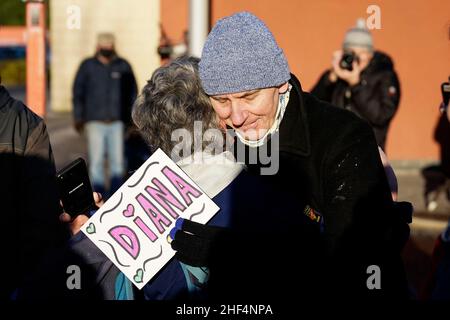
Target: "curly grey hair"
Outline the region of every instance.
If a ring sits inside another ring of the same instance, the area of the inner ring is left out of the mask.
[[[156,69],[147,83],[133,106],[132,118],[138,129],[153,151],[160,147],[166,154],[174,156],[173,152],[175,145],[179,145],[178,141],[173,141],[173,132],[177,129],[186,129],[193,139],[200,139],[202,148],[205,148],[207,142],[202,139],[206,129],[219,129],[216,116],[208,97],[203,90],[198,74],[198,67],[199,59],[191,57],[183,57],[175,60],[169,64]],[[188,139],[183,144],[191,144],[182,146],[195,153],[193,141]],[[202,130],[193,130],[195,121],[201,121]],[[210,142],[216,138],[210,137]]]

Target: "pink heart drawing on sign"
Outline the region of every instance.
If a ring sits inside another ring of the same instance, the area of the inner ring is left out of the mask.
[[[123,211],[123,215],[128,218],[128,217],[132,217],[134,214],[134,206],[132,204],[128,204],[127,209]]]

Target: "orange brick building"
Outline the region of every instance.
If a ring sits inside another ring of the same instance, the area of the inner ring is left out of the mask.
[[[305,90],[311,89],[322,72],[330,66],[332,52],[340,47],[344,34],[349,27],[353,26],[358,17],[369,18],[373,12],[367,13],[367,8],[375,3],[380,9],[381,29],[372,30],[375,48],[386,52],[392,56],[401,82],[402,96],[400,107],[391,125],[387,143],[387,153],[392,160],[435,160],[439,158],[438,147],[433,139],[433,132],[439,116],[438,107],[441,100],[440,84],[450,76],[450,1],[434,0],[379,0],[375,2],[362,0],[317,0],[313,1],[295,0],[276,1],[272,0],[210,0],[211,25],[222,17],[238,11],[247,10],[262,18],[273,32],[279,44],[285,50],[292,72],[299,77]],[[161,0],[160,7],[162,24],[169,37],[180,41],[188,25],[189,0]]]

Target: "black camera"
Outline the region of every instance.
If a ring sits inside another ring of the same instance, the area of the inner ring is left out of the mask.
[[[450,98],[450,75],[449,78],[449,82],[445,82],[441,84],[441,90],[443,102],[441,105],[440,110],[443,113],[447,111],[448,106]]]
[[[340,68],[345,70],[352,71],[353,69],[353,62],[356,61],[356,63],[359,63],[359,59],[357,55],[352,51],[347,51],[343,53],[343,54],[339,64]]]

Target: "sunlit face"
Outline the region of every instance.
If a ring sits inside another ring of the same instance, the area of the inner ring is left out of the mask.
[[[286,92],[288,86],[288,82],[278,87],[274,87],[254,90],[228,94],[216,95],[210,97],[213,107],[221,122],[235,129],[247,140],[257,140],[263,137],[273,124],[278,106],[279,94]]]
[[[372,60],[373,55],[372,51],[367,48],[363,47],[352,46],[348,47],[348,51],[353,51],[355,54],[359,59],[359,64],[360,70],[362,70],[366,68],[370,62],[371,58]]]

